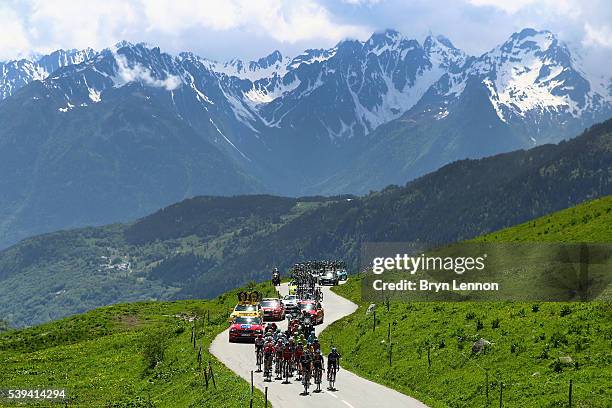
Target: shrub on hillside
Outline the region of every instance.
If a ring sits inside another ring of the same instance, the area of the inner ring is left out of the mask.
[[[169,333],[165,330],[161,329],[150,333],[146,333],[143,338],[141,347],[142,353],[147,369],[152,369],[156,367],[158,363],[162,362],[169,343]]]

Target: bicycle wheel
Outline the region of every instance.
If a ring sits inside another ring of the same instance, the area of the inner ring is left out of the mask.
[[[304,393],[305,395],[308,394],[308,390],[310,382],[309,374],[305,371],[303,377]]]
[[[329,389],[332,390],[334,389],[335,380],[336,376],[336,369],[335,367],[331,367],[329,368],[328,377],[329,385]]]

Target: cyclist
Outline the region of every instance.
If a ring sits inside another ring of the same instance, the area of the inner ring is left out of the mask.
[[[320,352],[320,344],[317,338],[315,336],[312,343],[312,347],[315,352]]]
[[[292,347],[290,342],[287,342],[284,346],[282,350],[282,360],[283,376],[285,379],[285,383],[287,383],[290,381],[288,379],[291,373],[290,372],[291,361],[293,356],[293,352]]]
[[[272,368],[272,364],[275,352],[274,344],[270,341],[265,344],[264,349],[264,377],[271,381]]]
[[[316,392],[320,392],[321,390],[320,388],[322,375],[322,371],[324,371],[324,358],[320,350],[316,350],[313,355],[313,367],[315,383],[317,386]]]
[[[301,359],[304,352],[304,349],[302,344],[298,342],[295,348],[294,355],[294,361],[295,361],[297,365],[298,379],[301,378],[301,372],[302,374],[301,365]]]
[[[271,331],[273,333],[275,333],[278,328],[278,326],[273,321],[266,326],[266,332]]]
[[[339,363],[341,356],[337,351],[336,347],[332,347],[331,351],[328,356],[327,367],[328,381],[330,381],[330,388],[333,388],[332,383],[335,382],[335,376],[336,372],[340,369]]]
[[[262,359],[263,355],[264,341],[263,337],[260,333],[255,340],[255,344],[256,360],[258,367],[259,370],[261,370]]]
[[[312,362],[313,358],[311,352],[306,348],[301,356],[300,361],[301,368],[304,387],[304,394],[308,394],[308,387],[310,384],[310,376],[312,368]]]
[[[280,379],[282,375],[282,369],[281,367],[283,359],[283,344],[281,340],[279,339],[275,347],[275,360],[277,379]]]
[[[316,339],[315,330],[313,330],[315,329],[311,330],[309,335],[308,336],[307,343],[310,345],[314,343]]]

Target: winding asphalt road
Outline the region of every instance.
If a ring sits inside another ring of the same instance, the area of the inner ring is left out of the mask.
[[[262,391],[267,386],[269,399],[275,408],[310,408],[314,407],[347,408],[394,408],[398,407],[419,408],[427,406],[419,401],[393,390],[360,377],[342,368],[338,373],[336,385],[337,390],[332,392],[326,390],[320,393],[311,393],[306,396],[299,395],[303,390],[302,384],[294,379],[291,384],[281,384],[282,380],[274,380],[269,383],[263,381],[262,373],[254,373],[254,385]],[[230,369],[246,380],[250,382],[251,370],[256,370],[253,344],[228,343],[229,334],[227,330],[217,336],[211,345],[210,352],[226,365]],[[332,292],[327,286],[323,288],[324,297],[325,319],[324,323],[316,327],[317,336],[328,325],[341,318],[352,313],[357,309],[357,305]],[[286,294],[288,290],[287,284],[283,284],[280,290],[281,294]],[[285,330],[287,324],[286,320],[278,325]]]

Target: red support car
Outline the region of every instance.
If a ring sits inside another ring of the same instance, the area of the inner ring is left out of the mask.
[[[230,325],[229,336],[229,342],[246,341],[254,341],[259,334],[263,334],[264,328],[263,320],[259,317],[244,316],[240,316],[233,319]]]
[[[320,302],[317,302],[313,300],[303,300],[298,303],[298,309],[301,315],[305,310],[310,315],[312,320],[315,324],[319,324],[323,323],[324,319],[324,311],[323,307]]]
[[[281,299],[275,298],[264,298],[260,303],[261,307],[263,311],[263,316],[265,321],[276,320],[284,320],[286,312],[285,307]]]

